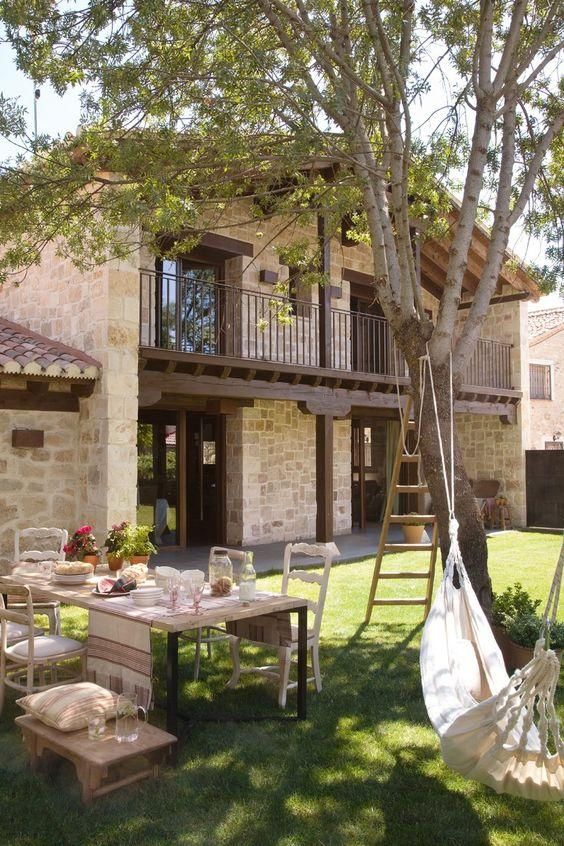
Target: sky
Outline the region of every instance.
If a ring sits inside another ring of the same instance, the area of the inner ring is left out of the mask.
[[[49,84],[40,87],[40,96],[37,102],[37,117],[38,133],[62,137],[68,132],[75,134],[80,123],[80,102],[78,89],[71,89],[62,97],[58,96]],[[0,42],[0,91],[7,97],[18,97],[21,104],[27,109],[29,132],[32,136],[34,121],[34,84],[16,66],[12,49],[5,43]],[[515,228],[512,239],[511,247],[519,257],[532,261],[542,255],[542,244],[532,239],[527,239]],[[531,303],[530,308],[534,309],[564,306],[564,300],[556,294],[541,298],[538,303]],[[14,145],[0,136],[0,160],[4,160],[15,155],[19,151]],[[524,241],[527,242],[524,250]]]

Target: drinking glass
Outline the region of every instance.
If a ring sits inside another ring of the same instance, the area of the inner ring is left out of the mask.
[[[181,582],[180,575],[170,576],[168,580],[168,587],[169,601],[168,605],[171,610],[176,610],[180,598]]]
[[[138,739],[139,731],[139,710],[142,712],[145,722],[147,722],[147,711],[141,706],[137,704],[137,694],[132,692],[120,694],[118,697],[116,709],[116,726],[115,737],[118,742],[133,742]]]
[[[51,578],[53,567],[53,562],[50,560],[46,560],[38,563],[38,569],[40,574],[47,580]]]
[[[92,740],[97,740],[102,738],[105,732],[106,726],[105,715],[98,715],[89,719],[88,724],[88,737]]]
[[[202,598],[204,587],[204,579],[194,578],[188,583],[188,588],[189,594],[193,602],[192,607],[196,614],[201,614],[200,603]]]

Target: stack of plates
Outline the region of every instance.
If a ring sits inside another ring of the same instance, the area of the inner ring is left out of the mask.
[[[138,607],[148,607],[157,605],[163,594],[163,589],[159,587],[142,587],[131,591],[130,594],[134,603]]]

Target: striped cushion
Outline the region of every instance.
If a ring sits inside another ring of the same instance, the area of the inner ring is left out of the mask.
[[[76,684],[62,685],[18,699],[17,702],[21,708],[45,724],[65,732],[78,730],[87,726],[88,722],[92,717],[103,715],[108,719],[115,716],[117,699],[117,695],[96,684],[88,682],[81,682]]]

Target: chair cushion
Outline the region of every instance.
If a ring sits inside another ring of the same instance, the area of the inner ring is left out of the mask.
[[[45,724],[64,732],[75,731],[87,726],[90,719],[96,716],[103,716],[107,719],[114,717],[116,712],[117,694],[91,682],[80,682],[75,684],[61,685],[16,700],[22,709]]]
[[[7,641],[9,642],[28,637],[29,633],[29,626],[12,622],[7,622]],[[41,628],[34,627],[33,632],[34,637],[42,636],[44,632]]]
[[[51,658],[55,656],[71,653],[85,648],[83,643],[73,639],[56,635],[49,635],[34,639],[34,658]],[[26,640],[9,647],[5,653],[20,658],[27,658],[28,654],[28,641]]]

